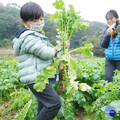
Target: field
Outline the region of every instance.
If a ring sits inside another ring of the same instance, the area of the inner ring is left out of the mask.
[[[8,48],[4,49],[6,48],[2,49],[1,47],[0,52],[0,59],[17,59],[17,58],[14,54],[13,50],[11,49],[6,49]]]
[[[92,87],[92,89],[90,90],[82,91],[82,88],[78,88],[78,91],[73,95],[72,96],[72,99],[69,103],[66,98],[70,96],[71,96],[70,94],[66,94],[66,90],[61,96],[61,98],[63,102],[62,107],[57,116],[54,120],[120,120],[119,110],[120,102],[120,82],[119,78],[120,74],[119,71],[116,71],[116,76],[113,77],[119,81],[115,81],[112,83],[108,83],[104,81],[104,59],[100,58],[89,58],[85,59],[76,53],[77,55],[74,55],[75,58],[77,56],[77,60],[79,68],[81,68],[76,80],[80,83],[88,83],[86,84]],[[11,49],[0,49],[0,102],[0,120],[30,120],[35,118],[37,106],[36,105],[36,100],[32,94],[24,84],[20,83],[18,74],[17,61],[17,57],[16,57]],[[114,117],[107,116],[105,113],[105,109],[107,106],[111,106],[115,108],[116,114]],[[58,91],[58,82],[57,84],[53,86],[56,91]],[[112,92],[108,92],[108,89],[112,90],[110,91]],[[75,90],[72,87],[73,91]],[[27,106],[26,108],[23,106]]]

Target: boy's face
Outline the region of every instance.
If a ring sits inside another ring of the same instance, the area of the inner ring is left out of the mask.
[[[32,21],[26,21],[22,20],[22,23],[30,29],[34,31],[41,31],[43,27],[45,22],[44,23],[44,18],[42,17],[38,18],[40,19],[36,19]]]

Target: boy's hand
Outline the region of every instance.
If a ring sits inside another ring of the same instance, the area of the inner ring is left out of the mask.
[[[70,47],[70,40],[66,41],[65,42],[65,47],[68,48]],[[56,54],[58,52],[57,47],[54,47],[55,53]]]
[[[66,41],[65,42],[65,47],[68,48],[70,47],[70,40]]]

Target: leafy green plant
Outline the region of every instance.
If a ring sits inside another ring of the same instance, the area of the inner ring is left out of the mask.
[[[26,116],[26,114],[27,114],[32,102],[32,98],[31,101],[30,99],[26,105],[25,103],[25,105],[21,112],[15,116],[15,119],[20,120],[24,120]]]
[[[18,109],[22,107],[29,101],[31,93],[30,90],[22,88],[20,89],[15,91],[10,94],[11,97],[11,101],[9,101],[13,104],[9,107],[9,110]],[[14,101],[14,102],[13,103],[13,101]]]
[[[51,15],[50,21],[51,20],[55,19],[53,20],[55,21],[57,25],[56,26],[58,29],[58,35],[59,35],[58,37],[63,40],[64,43],[64,40],[70,40],[73,33],[74,33],[79,29],[82,27],[85,30],[87,28],[87,24],[86,24],[81,21],[79,21],[81,17],[79,14],[80,14],[80,12],[76,12],[73,6],[74,5],[69,5],[69,9],[67,10],[66,10],[64,2],[61,0],[56,0],[53,4],[53,5],[56,9],[56,10],[55,14]]]
[[[58,44],[57,49],[58,51],[61,50],[57,55],[60,64],[59,65],[59,80],[60,96],[64,90],[64,88],[71,84],[71,86],[67,91],[68,95],[71,91],[75,91],[71,93],[75,94],[74,93],[78,88],[77,84],[79,84],[73,80],[76,79],[76,74],[74,70],[72,69],[71,64],[73,60],[71,61],[70,53],[74,51],[80,51],[84,53],[86,55],[92,55],[90,51],[92,48],[92,46],[88,45],[87,45],[83,47],[78,48],[69,52],[68,53],[68,49],[65,48],[65,41],[70,40],[73,34],[74,33],[79,29],[83,28],[85,30],[87,27],[87,25],[81,21],[80,20],[81,16],[80,15],[79,16],[80,12],[76,12],[73,6],[71,5],[69,5],[69,9],[67,10],[66,10],[64,2],[61,0],[56,0],[53,4],[53,5],[56,9],[56,10],[55,14],[51,15],[51,16],[50,20],[54,20],[56,22],[57,32],[58,30],[58,35],[57,37],[61,40],[57,42],[59,43]],[[70,94],[69,98],[71,96]],[[73,89],[72,87],[73,84]]]
[[[81,16],[78,14],[81,12],[76,12],[73,6],[71,5],[69,5],[69,10],[67,11],[65,7],[64,2],[61,0],[56,0],[54,4],[53,2],[53,5],[56,9],[56,13],[52,15],[51,16],[50,20],[54,20],[56,22],[56,26],[58,29],[58,35],[57,37],[61,40],[56,43],[58,43],[57,47],[56,47],[59,52],[57,54],[57,59],[55,59],[55,63],[59,61],[59,81],[60,95],[64,90],[64,88],[68,86],[70,84],[74,84],[72,89],[76,92],[76,90],[77,90],[75,86],[77,86],[78,83],[73,80],[76,79],[76,74],[72,68],[71,65],[72,61],[75,61],[73,60],[71,61],[72,57],[71,59],[70,53],[74,51],[78,51],[82,52],[86,55],[88,55],[92,56],[92,52],[91,51],[93,46],[92,45],[92,44],[85,45],[84,47],[81,47],[77,49],[73,50],[69,52],[68,53],[68,49],[65,48],[65,41],[70,40],[72,35],[79,29],[82,28],[85,30],[87,27],[87,25],[81,21],[79,20]],[[41,71],[40,75],[39,75],[37,80],[34,86],[34,88],[38,91],[42,91],[45,87],[47,83],[48,85],[48,77],[46,73],[47,69],[47,67],[45,70]],[[49,68],[49,71],[53,71],[51,67],[51,70]],[[74,87],[76,89],[73,89]],[[51,73],[52,75],[52,72],[50,72]],[[41,85],[41,89],[40,87]],[[67,92],[68,94],[68,91]]]
[[[9,111],[18,110],[22,111],[20,110],[23,108],[24,109],[24,106],[28,103],[31,98],[32,101],[30,107],[25,107],[25,110],[28,112],[24,113],[24,110],[18,114],[17,117],[17,119],[19,115],[20,117],[20,114],[24,114],[22,115],[26,117],[24,118],[27,120],[31,118],[34,119],[36,115],[37,109],[37,101],[35,97],[29,89],[27,89],[21,88],[21,89],[14,91],[16,92],[11,93],[11,98],[10,102],[11,104],[9,108]]]
[[[79,107],[83,107],[87,112],[87,113],[91,113],[99,110],[91,109],[92,107],[97,107],[97,103],[93,103],[93,106],[90,106],[93,100],[94,100],[98,97],[104,93],[100,93],[104,90],[98,91],[81,91],[78,81],[74,81],[74,75],[76,76],[80,74],[83,75],[81,74],[89,72],[87,70],[90,66],[89,73],[90,74],[92,75],[97,72],[94,71],[99,71],[97,70],[103,71],[103,67],[101,66],[104,66],[103,62],[104,61],[100,59],[90,60],[80,60],[74,59],[71,57],[70,56],[70,61],[68,62],[70,65],[70,69],[74,70],[73,71],[71,75],[68,77],[71,77],[71,84],[65,83],[67,86],[61,96],[62,99],[64,99],[63,104],[62,111],[64,111],[64,114],[58,114],[58,116],[56,118],[57,120],[62,119],[75,119],[75,113],[76,115],[78,110],[77,108],[79,104]],[[17,65],[16,67],[17,62],[13,60],[2,60],[0,61],[1,65],[0,69],[2,70],[6,69],[7,72],[2,73],[2,79],[4,75],[5,76],[12,78],[14,78],[12,77],[10,77],[12,72],[13,73],[16,75],[14,76],[16,78],[17,82],[15,84],[11,82],[13,80],[8,80],[8,83],[12,84],[16,87],[10,91],[9,92],[9,99],[11,99],[10,102],[9,111],[11,112],[15,110],[22,110],[22,108],[26,105],[31,98],[32,100],[32,102],[30,108],[29,108],[25,118],[27,120],[31,119],[29,118],[35,119],[37,107],[37,102],[35,98],[28,88],[23,84],[22,85],[19,81],[19,77],[17,73],[18,71]],[[101,98],[100,96],[101,101],[100,104],[101,107],[98,106],[98,109],[99,108],[104,107],[103,104],[108,106],[108,102],[105,103],[107,104],[104,104],[105,98]],[[57,90],[57,92],[59,88],[58,85],[58,80],[56,85],[54,85],[55,90]],[[116,79],[117,81],[119,78],[119,74],[117,74]],[[86,80],[90,78],[88,77],[90,76],[86,77]],[[6,98],[7,92],[4,95]],[[94,80],[94,77],[93,79],[91,75],[91,79]],[[102,77],[102,73],[101,75],[100,79]],[[100,85],[103,86],[104,83]],[[86,83],[89,85],[89,82]],[[15,76],[17,75],[18,77],[18,78]],[[6,86],[8,85],[6,84],[5,84]],[[68,109],[69,107],[70,109],[70,110]],[[56,64],[58,64],[57,62]],[[76,92],[77,90],[77,94]],[[114,97],[113,99],[115,99]],[[93,64],[94,63],[96,64]],[[49,67],[48,68],[49,70]],[[97,92],[99,93],[96,93]]]
[[[8,95],[16,89],[22,87],[26,86],[20,82],[20,77],[19,79],[18,73],[17,62],[13,60],[8,60],[10,61],[6,60],[0,60],[0,67],[1,65],[0,70],[0,98],[3,99],[7,99],[11,96]]]
[[[90,106],[88,110],[86,106],[86,111],[88,111],[92,113],[92,112],[96,112],[96,118],[94,119],[101,118],[99,119],[109,120],[107,119],[114,120],[119,120],[120,115],[119,114],[119,107],[120,101],[119,103],[120,97],[120,80],[119,75],[120,77],[120,71],[116,70],[115,73],[114,77],[113,78],[113,82],[109,82],[109,84],[107,81],[101,80],[100,83],[96,84],[93,84],[93,88],[97,91],[97,95],[98,99],[97,97],[96,101],[93,102],[91,108]],[[105,112],[105,108],[108,106],[110,106],[114,107],[117,114],[113,117],[110,117],[106,116]]]
[[[74,103],[73,102],[69,102],[69,104],[62,96],[61,98],[62,102],[62,106],[60,110],[55,119],[56,120],[75,120],[75,114],[79,113],[78,112],[78,110],[79,109],[75,108],[76,107]]]
[[[88,90],[84,92],[79,89],[78,88],[78,92],[73,96],[74,103],[75,101],[79,106],[80,107],[86,108],[87,107],[92,104],[93,101],[96,100],[97,96],[97,94],[95,90],[94,89]]]
[[[105,59],[101,59],[97,58],[98,59],[93,60],[95,59],[81,60],[78,59],[77,61],[77,65],[79,69],[78,69],[76,81],[77,81],[81,82],[79,83],[84,82],[91,86],[95,83],[99,83],[100,80],[104,80],[105,79],[104,75],[105,77],[104,73],[105,75],[104,60]]]
[[[37,92],[42,92],[44,88],[45,89],[46,88],[46,84],[49,84],[49,82],[48,78],[52,78],[56,73],[56,69],[53,63],[51,66],[49,66],[43,70],[41,71],[39,76],[37,76],[37,80],[35,82],[34,88],[35,88]]]

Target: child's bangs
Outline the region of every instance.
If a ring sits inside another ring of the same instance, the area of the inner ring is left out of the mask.
[[[106,15],[106,19],[111,18],[113,18],[115,16],[110,12],[109,11]]]
[[[39,19],[40,17],[44,17],[43,11],[41,9],[37,9],[36,8],[32,9],[29,15],[29,17],[28,17],[30,21],[32,21],[36,19]]]
[[[38,19],[41,17],[44,17],[43,11],[40,9],[34,9],[33,12],[33,18],[32,16],[33,19],[31,20]]]

